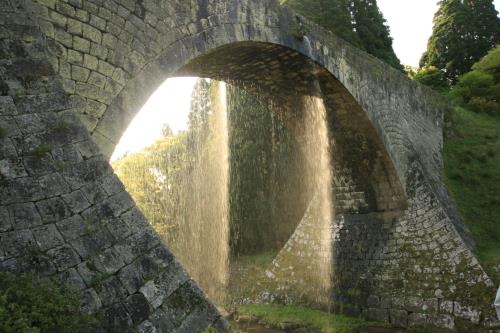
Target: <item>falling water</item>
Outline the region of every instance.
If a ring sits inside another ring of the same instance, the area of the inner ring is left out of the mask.
[[[304,142],[304,151],[307,152],[309,159],[312,163],[309,176],[316,192],[311,203],[310,209],[314,210],[312,213],[314,217],[312,226],[314,238],[317,240],[315,244],[310,244],[315,251],[315,263],[316,267],[312,267],[311,277],[313,284],[317,286],[316,300],[321,304],[325,305],[329,305],[332,276],[332,233],[333,210],[331,186],[332,182],[331,163],[329,145],[328,130],[326,120],[326,110],[322,98],[317,96],[304,96],[304,109],[306,113],[304,126],[306,135]]]
[[[309,59],[311,70],[314,76],[313,89],[312,95],[303,97],[304,101],[305,120],[304,124],[306,136],[304,141],[305,145],[305,151],[309,153],[309,160],[313,162],[315,167],[311,166],[311,181],[315,185],[316,191],[314,200],[317,200],[317,219],[316,230],[318,238],[317,267],[318,271],[316,277],[320,294],[318,298],[324,304],[330,306],[330,297],[331,293],[333,272],[332,234],[334,219],[334,208],[332,192],[332,174],[333,166],[331,158],[330,143],[330,139],[327,121],[327,113],[319,80],[316,76],[316,65],[313,60],[312,47],[308,36],[304,36],[304,41]]]
[[[228,142],[226,96],[226,88],[224,83],[212,81],[209,93],[210,97],[210,111],[208,121],[209,131],[206,140],[202,142],[198,157],[189,180],[190,184],[186,202],[186,219],[184,223],[187,229],[183,234],[183,241],[184,252],[179,254],[181,262],[195,280],[215,303],[220,305],[224,303],[228,274],[229,239],[228,212],[228,176],[229,172],[228,159]]]
[[[113,163],[116,172],[149,221],[191,276],[217,305],[223,304],[228,277],[229,236],[228,219],[228,177],[229,173],[228,158],[228,139],[225,83],[199,79],[192,95],[189,130],[175,135],[166,129],[164,136],[140,152],[128,155]]]
[[[314,76],[310,94],[300,97],[300,119],[296,120],[294,128],[296,137],[299,142],[306,166],[306,175],[301,175],[313,194],[308,207],[298,227],[273,262],[271,267],[266,273],[268,278],[272,281],[270,291],[265,291],[271,295],[270,300],[276,298],[286,303],[307,303],[330,309],[333,267],[332,258],[333,201],[332,194],[332,166],[326,112],[318,79]],[[309,57],[312,58],[312,48],[309,39],[304,36],[304,45]],[[311,59],[310,64],[312,73],[316,73],[315,66]]]
[[[333,209],[331,189],[332,176],[329,149],[328,131],[325,118],[326,113],[322,98],[315,96],[303,96],[302,100],[303,114],[301,125],[297,130],[297,136],[306,159],[307,166],[305,175],[301,175],[309,185],[314,193],[309,205],[298,227],[273,262],[271,268],[266,272],[267,276],[272,282],[270,294],[285,303],[305,303],[330,309],[330,299],[332,284],[332,225]]]
[[[310,245],[316,254],[315,261],[315,270],[311,271],[311,281],[313,285],[317,286],[315,298],[318,303],[329,307],[332,284],[333,257],[332,252],[332,237],[334,210],[332,191],[332,165],[330,147],[330,139],[328,131],[327,115],[320,84],[316,74],[316,64],[311,60],[313,57],[311,43],[308,37],[304,35],[304,43],[309,60],[309,64],[314,77],[311,95],[303,97],[304,125],[304,150],[309,162],[309,173],[308,178],[316,191],[309,207],[314,218],[311,227],[315,241]]]
[[[216,304],[225,305],[229,266],[229,157],[226,84],[214,81],[207,85],[203,80],[192,95],[193,110],[203,111],[190,115],[190,128],[186,133],[176,136],[183,146],[167,152],[168,157],[155,155],[155,149],[162,146],[162,141],[145,150],[145,156],[153,155],[134,169],[142,169],[140,177],[149,177],[159,185],[141,201],[141,195],[152,190],[147,186],[136,191],[122,178],[128,190],[176,256],[192,277]],[[314,76],[311,82],[310,93],[297,98],[298,118],[291,129],[298,144],[303,173],[294,175],[305,184],[289,190],[303,192],[304,203],[310,202],[302,218],[298,217],[290,224],[299,225],[267,271],[267,277],[271,282],[266,291],[277,295],[284,291],[286,303],[306,303],[328,307],[330,303],[332,275],[332,238],[333,208],[331,188],[332,180],[329,136],[325,108],[318,79]],[[306,35],[304,45],[308,55],[312,59],[312,46]],[[316,73],[314,63],[310,61],[311,73]],[[164,167],[169,162],[173,167]],[[294,201],[289,206],[297,205]]]

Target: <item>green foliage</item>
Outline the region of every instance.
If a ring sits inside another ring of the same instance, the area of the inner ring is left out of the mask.
[[[447,89],[448,87],[445,80],[445,73],[434,66],[430,66],[418,70],[413,76],[413,79],[436,90],[441,91]]]
[[[489,52],[484,58],[473,66],[473,70],[460,77],[457,83],[452,90],[452,96],[457,100],[459,104],[475,112],[484,112],[493,115],[500,116],[500,46]]]
[[[344,39],[358,46],[360,46],[358,38],[352,28],[351,19],[348,8],[348,4],[346,0],[321,0],[317,1],[305,0],[286,0],[281,2],[288,5],[298,12],[324,28],[333,32]]]
[[[60,288],[26,273],[18,276],[8,273],[0,273],[0,332],[9,333],[73,333],[90,327],[95,323],[95,319],[80,312],[80,295],[76,292],[67,287]]]
[[[434,17],[434,26],[432,35],[428,42],[427,50],[423,55],[420,61],[420,68],[433,66],[445,72],[446,83],[454,83],[459,76],[469,71],[474,63],[480,59],[493,47],[500,41],[500,27],[498,15],[492,0],[440,0],[439,8]]]
[[[418,72],[418,68],[408,65],[404,65],[404,70],[407,76],[413,79],[417,72]]]
[[[130,154],[113,163],[113,168],[148,219],[148,220],[160,235],[175,237],[178,226],[178,222],[182,220],[180,216],[183,191],[182,190],[185,183],[185,175],[189,157],[187,153],[187,135],[183,133],[176,136],[163,137],[142,151]]]
[[[380,324],[372,323],[366,321],[360,318],[352,318],[341,315],[338,315],[299,306],[269,305],[246,305],[239,308],[238,313],[246,315],[252,315],[261,318],[261,322],[277,327],[284,323],[291,324],[295,324],[304,327],[310,327],[320,329],[325,333],[350,333],[359,332],[361,328],[371,325],[381,326]]]
[[[499,272],[495,270],[495,266],[500,265],[500,225],[497,220],[500,215],[500,155],[499,151],[500,143],[500,118],[478,113],[471,112],[462,108],[455,108],[450,116],[453,127],[453,131],[448,135],[444,146],[445,172],[448,187],[458,205],[461,216],[470,229],[473,237],[477,244],[476,252],[483,266],[496,282],[500,281]]]
[[[382,14],[377,4],[376,0],[352,0],[350,9],[354,22],[354,27],[362,46],[366,51],[397,69],[403,72],[403,68],[392,47],[392,39],[390,36],[390,31]]]
[[[51,150],[51,148],[50,146],[46,144],[42,144],[37,147],[32,151],[32,155],[37,158],[40,159],[44,158]]]
[[[333,32],[340,37],[371,54],[399,70],[403,71],[403,68],[392,47],[392,41],[388,27],[384,18],[378,7],[376,0],[287,0],[281,2],[288,5],[298,12],[322,27]]]

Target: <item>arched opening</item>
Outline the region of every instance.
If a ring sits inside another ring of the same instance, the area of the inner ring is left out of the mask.
[[[192,76],[209,78],[214,81],[200,80],[192,100],[190,129],[186,133],[177,158],[194,157],[195,161],[186,168],[191,170],[190,181],[185,178],[176,185],[189,189],[187,194],[166,205],[159,204],[154,209],[174,210],[184,206],[185,213],[173,216],[177,230],[160,232],[176,256],[216,303],[228,302],[219,292],[235,284],[237,289],[243,285],[249,268],[232,259],[237,256],[272,254],[257,273],[259,280],[253,275],[250,283],[261,287],[244,286],[242,294],[232,289],[232,303],[273,301],[305,303],[328,307],[336,300],[341,299],[343,292],[334,289],[352,288],[354,275],[336,273],[347,269],[358,257],[360,251],[370,247],[370,240],[361,235],[354,245],[339,225],[346,223],[368,224],[377,232],[383,232],[382,225],[400,215],[406,207],[406,196],[394,167],[370,120],[353,97],[329,72],[298,52],[275,44],[246,42],[231,44],[218,48],[183,65],[172,76]],[[248,108],[260,113],[260,125],[248,123],[247,131],[241,134],[247,120],[237,119],[242,114],[249,115]],[[150,177],[163,180],[167,176],[159,170],[162,163],[173,163],[156,157],[156,168],[145,165]],[[248,181],[255,182],[259,175],[262,181],[253,187],[250,198],[241,175],[254,172]],[[209,126],[201,141],[195,123],[200,115]],[[249,154],[260,159],[253,168],[237,162],[249,159]],[[221,89],[217,82],[227,82],[227,88]],[[164,188],[153,196],[167,195]],[[262,175],[267,165],[272,175]],[[261,203],[259,207],[248,205],[249,201]],[[272,123],[268,128],[261,129],[265,121]],[[254,225],[249,222],[248,214],[253,214]],[[180,137],[165,140],[171,144]],[[149,209],[140,206],[142,199],[136,198],[140,208]],[[200,111],[204,108],[210,109],[203,115]],[[254,200],[260,194],[265,200]],[[240,265],[236,271],[230,265]],[[162,149],[158,142],[155,149]],[[222,214],[228,214],[226,222]],[[288,147],[283,148],[283,139]],[[262,146],[268,140],[268,147]]]

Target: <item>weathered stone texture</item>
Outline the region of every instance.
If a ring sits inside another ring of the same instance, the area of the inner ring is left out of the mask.
[[[456,215],[441,179],[443,106],[437,96],[382,63],[315,26],[271,0],[146,0],[142,1],[54,0],[3,0],[0,5],[0,270],[15,270],[34,268],[43,276],[53,276],[84,291],[84,310],[102,313],[104,332],[195,332],[211,325],[224,332],[226,323],[166,249],[113,174],[107,160],[127,125],[152,92],[169,76],[188,74],[259,85],[283,102],[284,111],[293,101],[285,96],[308,94],[311,79],[319,78],[339,159],[337,176],[338,226],[336,233],[336,265],[346,271],[337,277],[340,288],[334,299],[353,305],[350,309],[371,318],[389,320],[396,326],[427,324],[451,328],[464,322],[496,325],[487,296],[493,286],[468,248],[467,232]],[[309,51],[299,34],[307,34],[313,48]],[[318,64],[313,74],[306,54]]]
[[[93,113],[102,114],[106,108],[99,100],[105,100],[107,95],[101,91],[105,86],[106,78],[94,70],[99,69],[97,58],[87,53],[99,49],[91,43],[100,43],[104,20],[91,16],[89,25],[83,25],[83,10],[72,7],[79,2],[40,1],[40,5],[27,1],[7,1],[0,8],[1,53],[0,58],[0,81],[2,88],[0,102],[2,135],[0,139],[0,270],[16,271],[34,268],[41,276],[51,276],[62,283],[68,283],[83,292],[83,309],[91,313],[101,313],[104,319],[100,330],[108,332],[127,332],[150,323],[152,328],[169,325],[173,330],[181,330],[183,325],[203,329],[218,322],[220,316],[167,250],[139,212],[82,124],[74,115],[73,100],[94,94],[98,95],[96,99],[83,99],[85,111],[89,105]],[[183,320],[173,321],[168,317],[154,316],[154,311],[168,313],[175,302],[171,297],[176,292],[193,304],[185,313]],[[122,72],[107,69],[109,74],[122,82],[125,76]],[[80,95],[70,95],[80,91]]]

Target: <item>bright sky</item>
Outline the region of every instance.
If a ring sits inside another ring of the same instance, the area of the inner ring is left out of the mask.
[[[128,151],[136,151],[150,144],[160,136],[163,125],[168,123],[172,129],[176,133],[187,128],[188,115],[190,108],[190,97],[197,78],[174,78],[166,81],[151,97],[138,114],[123,136],[114,153],[111,160],[118,158]],[[427,45],[427,41],[431,34],[434,14],[437,10],[437,0],[378,0],[378,4],[390,28],[395,52],[403,64],[417,66],[420,58]],[[500,0],[494,0],[497,11],[500,7]]]
[[[422,53],[426,50],[428,38],[430,37],[432,30],[432,23],[434,14],[437,10],[437,0],[377,0],[378,5],[389,25],[393,39],[393,48],[403,64],[408,65],[417,66]],[[500,6],[500,0],[493,0],[498,12]]]
[[[190,110],[191,94],[197,79],[184,77],[169,79],[162,84],[150,98],[133,120],[130,125],[124,133],[111,158],[112,161],[120,157],[128,151],[132,152],[137,151],[147,146],[160,137],[163,126],[168,123],[175,134],[182,130],[187,129],[188,115]]]

